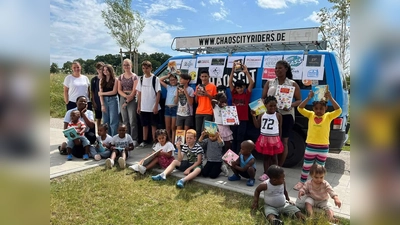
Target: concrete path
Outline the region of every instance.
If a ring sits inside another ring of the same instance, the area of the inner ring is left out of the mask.
[[[67,161],[65,155],[60,155],[57,148],[65,139],[62,133],[62,120],[57,119],[58,125],[52,125],[52,121],[54,124],[54,119],[51,119],[50,128],[50,179],[71,173],[80,171],[99,166],[104,166],[105,160],[95,161],[92,159],[85,161],[81,159],[75,158],[71,161]],[[350,218],[350,178],[349,171],[341,168],[342,173],[337,173],[338,169],[331,168],[330,170],[329,165],[336,164],[344,164],[346,160],[337,159],[328,161],[326,167],[328,171],[326,179],[332,186],[342,202],[342,208],[337,208],[331,198],[329,201],[334,211],[335,211],[335,215],[346,218]],[[227,180],[227,177],[221,176],[217,179],[213,179],[198,177],[194,180],[198,182],[230,190],[244,193],[253,196],[254,190],[261,183],[257,179],[262,173],[262,161],[258,159],[256,163],[257,167],[256,182],[253,187],[246,186],[246,179],[242,179],[241,181],[232,182]],[[299,193],[291,188],[299,181],[301,167],[300,165],[293,168],[284,168],[286,176],[286,183],[290,198],[295,201]],[[152,151],[150,147],[148,148],[136,148],[133,152],[132,157],[127,160],[127,164],[131,165],[136,162],[140,161],[144,157]],[[183,177],[182,172],[174,172],[173,175],[179,177]],[[344,155],[348,153],[340,153]],[[233,173],[230,170],[230,175]],[[348,168],[348,166],[342,168]]]

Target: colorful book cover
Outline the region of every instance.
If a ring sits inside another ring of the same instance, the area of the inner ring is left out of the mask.
[[[226,106],[221,109],[221,111],[222,121],[223,125],[239,125],[239,120],[236,106]]]
[[[314,93],[314,98],[313,96],[312,101],[327,101],[325,97],[326,92],[329,90],[328,87],[329,89],[328,85],[314,85],[316,86],[312,86],[312,90]]]
[[[145,166],[151,162],[157,155],[162,149],[158,149],[160,150],[155,151],[144,159],[142,165]]]
[[[185,145],[185,130],[176,130],[175,137],[175,144],[179,142],[180,141],[182,146],[184,143]]]
[[[266,112],[266,108],[261,98],[259,99],[258,99],[250,103],[249,106],[251,109],[251,110],[255,111],[256,115],[259,115],[265,112]]]
[[[216,123],[214,122],[208,121],[204,121],[204,128],[206,132],[210,135],[215,135],[218,130],[218,127]]]
[[[73,140],[79,138],[80,134],[79,136],[78,133],[77,133],[75,128],[74,127],[70,127],[70,128],[63,130],[64,136],[69,140]]]
[[[223,155],[222,160],[223,160],[231,166],[232,166],[231,162],[234,161],[235,161],[240,157],[237,154],[230,149]]]
[[[277,88],[275,95],[275,96],[277,99],[277,108],[280,109],[287,109],[291,108],[292,101],[294,94],[295,90],[295,86],[278,85]]]
[[[105,151],[105,147],[104,147],[102,142],[100,141],[96,141],[96,147],[98,150],[98,152],[104,152]]]

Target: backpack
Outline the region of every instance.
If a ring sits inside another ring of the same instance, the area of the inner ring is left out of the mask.
[[[156,95],[157,95],[156,86],[155,88],[156,84],[156,77],[157,76],[153,75],[152,82],[153,89]],[[141,87],[143,86],[143,77],[144,75],[140,77]]]

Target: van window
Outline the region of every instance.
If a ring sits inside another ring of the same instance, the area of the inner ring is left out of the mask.
[[[346,81],[346,77],[343,70],[343,67],[340,60],[339,59],[336,53],[334,53],[335,59],[337,61],[337,65],[339,70],[340,78],[342,81],[342,86],[344,90],[348,90],[348,86]]]

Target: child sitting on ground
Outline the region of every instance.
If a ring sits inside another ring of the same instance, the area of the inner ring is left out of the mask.
[[[73,127],[76,131],[79,136],[77,139],[67,141],[67,160],[72,160],[73,156],[72,155],[72,147],[73,149],[75,145],[82,145],[85,150],[85,154],[81,157],[85,160],[88,160],[89,158],[90,144],[89,140],[85,137],[85,133],[86,125],[80,119],[80,111],[78,110],[72,110],[70,114],[71,121],[68,124],[67,129]]]
[[[228,177],[229,182],[230,181],[236,181],[241,180],[241,176],[242,176],[249,179],[246,184],[248,186],[254,186],[255,180],[256,168],[255,159],[253,155],[251,153],[255,146],[254,142],[250,140],[246,140],[241,143],[241,147],[239,157],[236,161],[232,161],[230,167],[234,173],[232,176]]]
[[[91,146],[90,150],[90,154],[96,161],[110,157],[111,153],[111,150],[110,152],[112,137],[107,133],[108,129],[108,124],[103,124],[98,127],[98,133],[95,146]]]
[[[204,167],[202,171],[202,175],[205,177],[209,177],[213,179],[217,178],[221,172],[223,163],[222,160],[222,154],[224,143],[224,142],[218,132],[214,135],[209,135],[208,138],[204,139],[204,136],[208,134],[207,133],[206,131],[203,131],[198,141],[199,143],[203,148],[203,149],[207,149],[206,154],[207,162]],[[228,174],[228,172],[226,166],[224,167],[225,169],[224,174]]]
[[[166,180],[166,176],[170,174],[176,167],[179,171],[183,171],[185,177],[177,181],[176,186],[179,188],[184,188],[184,183],[195,178],[201,173],[202,167],[203,150],[201,146],[196,142],[196,131],[192,129],[186,130],[186,143],[181,147],[181,142],[178,142],[176,145],[178,149],[178,159],[173,161],[162,173],[155,176],[152,176],[152,180],[159,181]]]
[[[118,159],[118,163],[121,169],[124,169],[126,165],[126,160],[129,156],[128,152],[134,149],[133,141],[130,135],[126,133],[127,129],[126,125],[122,124],[121,124],[118,129],[118,134],[114,136],[113,137],[111,143],[111,157],[106,160],[106,168],[107,168],[111,169],[114,165],[114,161],[117,157]]]
[[[328,203],[329,195],[333,199],[336,206],[341,207],[341,202],[338,197],[338,196],[334,191],[331,186],[324,178],[326,174],[326,169],[322,166],[317,164],[313,164],[310,169],[310,175],[312,179],[305,182],[303,186],[299,191],[298,196],[298,200],[302,196],[306,195],[305,200],[305,208],[309,216],[312,217],[313,215],[313,206],[323,209],[326,213],[330,222],[338,223],[338,221],[334,217],[333,211],[329,208]],[[296,201],[297,206],[301,207],[300,201]]]
[[[258,208],[258,203],[260,192],[264,191],[264,203],[265,201],[264,209],[265,215],[270,223],[271,224],[281,225],[284,223],[280,220],[276,218],[283,213],[291,216],[295,215],[299,219],[304,220],[305,217],[289,198],[285,183],[285,176],[283,168],[276,165],[271,165],[267,170],[268,179],[260,184],[259,184],[254,193],[254,198],[252,208],[254,210]]]
[[[129,167],[135,171],[139,172],[143,174],[149,169],[153,168],[154,167],[158,164],[164,169],[168,167],[174,160],[174,153],[175,149],[174,145],[170,142],[167,132],[165,129],[158,129],[155,134],[158,141],[153,149],[155,151],[162,150],[158,152],[158,153],[156,157],[146,165],[143,165],[144,159],[143,159],[137,164],[135,164]]]

